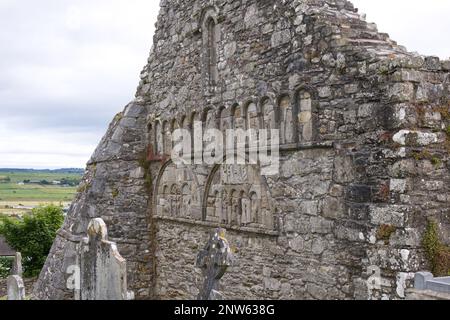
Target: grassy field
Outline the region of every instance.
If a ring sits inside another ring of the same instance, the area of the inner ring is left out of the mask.
[[[72,201],[76,193],[77,187],[72,185],[72,187],[56,185],[44,185],[37,183],[32,183],[22,184],[27,180],[34,182],[45,180],[49,182],[60,181],[63,179],[81,179],[82,173],[76,173],[60,171],[56,172],[42,171],[17,171],[13,170],[9,171],[2,169],[0,171],[0,213],[8,214],[15,213],[22,213],[29,210],[13,209],[13,207],[19,206],[34,207],[43,204],[61,204],[66,205]]]

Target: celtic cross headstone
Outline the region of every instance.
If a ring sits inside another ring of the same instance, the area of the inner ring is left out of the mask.
[[[218,228],[211,235],[204,249],[199,252],[197,259],[197,267],[202,269],[203,278],[203,283],[197,300],[223,300],[223,296],[219,291],[219,282],[231,264],[233,258],[229,244],[225,237],[226,233],[225,229]]]

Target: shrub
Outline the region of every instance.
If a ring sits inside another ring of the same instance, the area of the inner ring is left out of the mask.
[[[11,247],[22,253],[23,259],[24,275],[28,277],[37,276],[42,268],[56,236],[56,233],[62,225],[64,218],[62,207],[51,205],[49,206],[34,208],[30,216],[25,216],[23,220],[17,220],[7,217],[2,219],[2,224],[0,224],[0,234],[2,234]]]
[[[0,257],[0,279],[2,279],[7,278],[10,274],[11,269],[13,264],[13,261],[14,259],[10,257]]]

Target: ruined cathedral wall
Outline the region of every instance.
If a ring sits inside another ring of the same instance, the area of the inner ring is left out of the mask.
[[[207,1],[163,0],[148,64],[143,70],[135,101],[116,117],[89,164],[85,180],[54,245],[38,282],[36,296],[44,298],[68,298],[65,269],[74,261],[74,245],[82,236],[90,218],[102,217],[107,224],[111,239],[118,242],[119,251],[128,261],[129,287],[141,298],[184,299],[197,297],[201,271],[195,266],[196,257],[213,227],[222,226],[228,230],[228,238],[236,256],[236,263],[224,278],[223,294],[229,299],[334,299],[401,298],[413,272],[429,267],[421,242],[429,217],[438,223],[442,241],[448,241],[448,189],[449,63],[408,53],[356,12],[350,2],[337,0],[242,1],[226,0]],[[280,128],[280,170],[276,175],[264,176],[259,165],[236,166],[199,164],[176,167],[170,160],[172,132],[178,128],[192,130],[195,121],[201,122],[204,129]]]
[[[195,120],[203,121],[204,126],[224,129],[251,126],[249,110],[256,109],[262,124],[271,123],[282,131],[281,161],[280,174],[263,179],[268,191],[267,201],[271,203],[273,222],[269,229],[276,233],[267,234],[267,226],[255,226],[250,230],[228,221],[222,225],[231,230],[230,240],[237,242],[239,267],[234,268],[227,281],[241,283],[228,293],[233,298],[369,298],[371,294],[367,281],[372,275],[373,265],[368,256],[378,247],[374,235],[384,220],[390,221],[391,208],[381,211],[386,200],[386,163],[381,163],[378,153],[384,127],[389,121],[391,96],[401,92],[381,67],[391,56],[407,57],[408,53],[361,19],[348,2],[339,1],[324,7],[322,2],[289,1],[282,4],[269,1],[248,1],[243,4],[232,1],[216,1],[214,7],[200,1],[191,6],[179,0],[177,7],[163,4],[151,60],[143,72],[138,98],[150,102],[148,136],[155,162],[153,173],[154,189],[152,211],[156,231],[155,266],[155,297],[178,298],[194,297],[196,291],[191,284],[199,277],[194,265],[199,243],[217,223],[214,216],[205,218],[201,211],[215,210],[207,201],[218,202],[206,191],[208,175],[214,168],[183,169],[173,177],[163,172],[177,172],[163,167],[169,145],[165,139],[174,128],[191,128]],[[183,200],[192,201],[188,194],[196,194],[201,204],[192,205],[178,216],[172,205],[183,205]],[[395,299],[396,273],[392,272],[384,289],[385,294]],[[217,55],[218,66],[207,65],[209,55]],[[213,54],[209,46],[212,33],[217,45]],[[264,257],[265,263],[253,263],[252,257]],[[273,119],[265,111],[269,105],[275,114]],[[211,16],[213,29],[203,22]],[[393,260],[401,259],[398,249]],[[378,218],[371,217],[372,212],[379,212]],[[193,192],[183,193],[184,186]],[[159,173],[162,177],[161,184],[157,178]]]
[[[371,188],[359,187],[355,190],[362,202],[370,202],[363,206],[368,228],[363,234],[367,244],[365,260],[366,276],[372,283],[369,287],[368,297],[373,298],[404,298],[406,288],[411,286],[414,273],[420,270],[432,270],[432,264],[424,251],[423,241],[428,225],[432,222],[437,223],[440,240],[448,244],[450,239],[448,235],[449,225],[448,214],[449,210],[448,191],[449,176],[448,131],[450,106],[449,101],[449,61],[441,61],[437,58],[412,55],[407,57],[391,55],[373,66],[377,73],[383,93],[381,107],[377,117],[380,124],[377,134],[373,137],[375,143],[364,161],[359,161],[365,168],[361,168],[362,176],[357,179],[362,182],[365,176]]]

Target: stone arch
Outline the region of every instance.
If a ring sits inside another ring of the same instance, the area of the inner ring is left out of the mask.
[[[212,107],[208,107],[206,108],[205,108],[202,114],[202,118],[201,119],[204,125],[204,128],[205,130],[210,129],[214,129],[218,128],[217,126],[216,115],[214,110]]]
[[[173,131],[180,128],[178,120],[175,118],[171,120],[170,125],[171,131],[173,134]]]
[[[180,118],[180,127],[183,129],[190,130],[189,118],[185,115],[182,115]]]
[[[211,208],[211,203],[222,203],[222,210],[217,214],[220,225],[232,226],[233,221],[238,226],[245,225],[256,228],[274,230],[274,209],[268,187],[264,177],[260,173],[260,168],[256,165],[234,165],[218,164],[213,167],[206,181],[205,188],[205,192],[203,196],[203,212],[202,217],[204,221],[217,222],[217,219],[211,219],[211,214],[208,214],[208,207]],[[259,196],[254,199],[260,201],[253,206],[259,210],[256,214],[249,211],[243,213],[243,210],[252,210],[250,195],[253,193]],[[252,214],[258,216],[252,220]],[[237,207],[239,215],[235,216]],[[216,199],[219,194],[221,199]],[[216,208],[221,208],[218,204]],[[209,213],[212,212],[210,208]],[[239,205],[233,208],[233,206]]]
[[[230,112],[232,120],[232,128],[235,129],[241,129],[245,130],[246,126],[245,125],[245,116],[241,107],[238,103],[236,103],[231,106]]]
[[[217,115],[217,126],[219,130],[224,131],[230,128],[228,125],[228,121],[227,119],[229,118],[227,110],[225,106],[221,106],[218,110]]]
[[[202,37],[203,45],[203,58],[204,70],[205,78],[210,86],[216,86],[218,79],[218,52],[219,54],[218,45],[221,37],[220,30],[218,22],[217,11],[214,7],[207,7],[203,12],[201,20]]]
[[[279,127],[277,123],[278,123],[277,108],[275,107],[275,103],[268,97],[263,97],[260,101],[261,109],[262,127],[267,130],[278,129]]]
[[[249,100],[245,105],[244,111],[245,109],[246,127],[248,129],[253,129],[257,130],[261,129],[260,113],[259,106],[255,101]]]
[[[310,142],[314,140],[315,131],[315,127],[317,124],[317,115],[316,110],[317,108],[315,104],[316,98],[316,90],[308,86],[303,86],[298,87],[295,92],[294,102],[295,106],[294,110],[297,115],[298,123],[298,132],[297,134],[299,142],[306,143]]]
[[[202,195],[197,177],[189,166],[176,166],[170,159],[162,166],[157,177],[154,188],[153,204],[155,215],[162,216],[190,218],[201,220],[201,213]],[[183,198],[184,193],[186,190],[190,190],[190,197],[187,196]],[[163,192],[166,185],[168,187],[169,195]],[[182,181],[183,185],[179,185],[180,181]],[[168,206],[170,210],[166,210]]]
[[[282,94],[278,99],[277,104],[278,108],[280,136],[281,144],[289,144],[297,142],[296,135],[296,125],[294,119],[296,119],[295,115],[291,97],[287,94]]]

